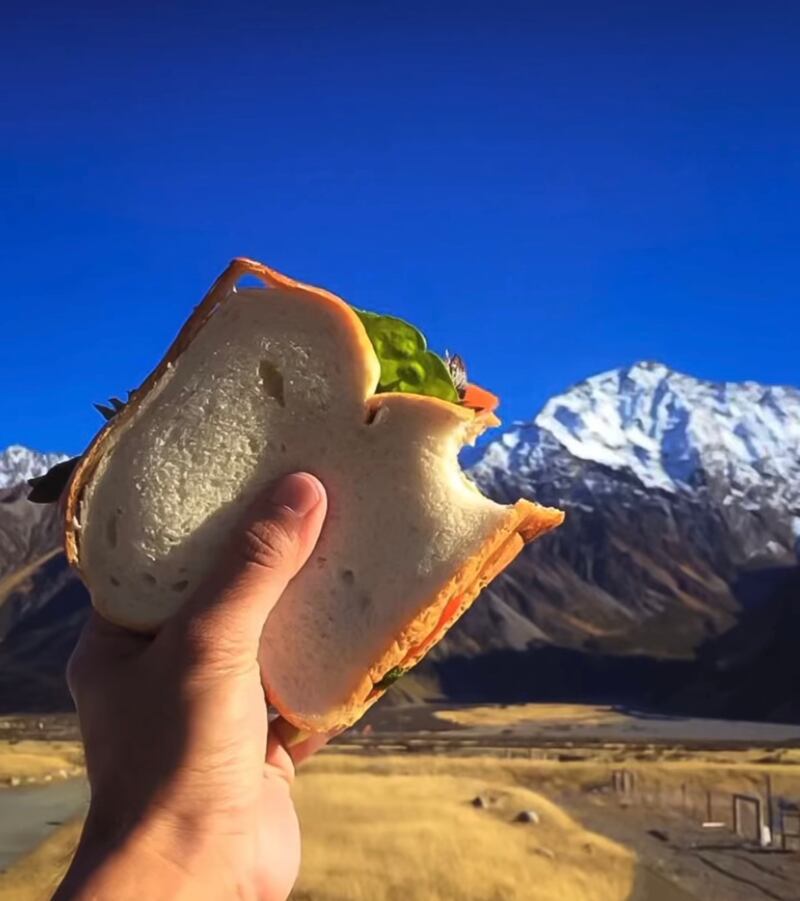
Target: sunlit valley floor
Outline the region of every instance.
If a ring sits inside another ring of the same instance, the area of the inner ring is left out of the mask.
[[[302,768],[294,791],[304,832],[304,862],[294,901],[383,901],[425,899],[616,901],[751,901],[754,897],[794,901],[800,898],[800,840],[784,838],[779,828],[781,816],[787,833],[795,829],[791,805],[800,801],[800,728],[647,718],[605,708],[526,704],[518,707],[457,708],[433,712],[421,706],[383,710]],[[70,717],[6,720],[0,758],[0,901],[45,899],[74,846],[85,801],[80,749]],[[9,836],[24,820],[32,841],[9,855]],[[760,824],[752,800],[739,801],[739,835],[733,830],[734,795],[761,801]],[[763,824],[774,827],[772,835],[763,834]]]

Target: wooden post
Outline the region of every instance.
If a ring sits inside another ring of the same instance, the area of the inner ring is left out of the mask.
[[[797,843],[795,850],[800,851],[800,812],[781,809],[780,814],[781,844],[782,850],[786,851],[790,850],[789,845],[790,840]],[[795,827],[795,831],[790,831],[790,824],[793,823]]]
[[[772,781],[770,773],[765,773],[766,791],[766,813],[764,819],[766,825],[769,831],[770,839],[770,844],[774,844],[774,829],[773,804]]]
[[[732,796],[734,832],[738,835],[743,836],[742,818],[741,812],[746,805],[754,812],[756,828],[756,834],[753,839],[761,845],[763,818],[763,803],[760,798],[753,796],[749,796],[737,793]]]

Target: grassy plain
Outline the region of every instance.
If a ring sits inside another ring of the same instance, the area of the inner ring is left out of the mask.
[[[375,736],[372,747],[332,746],[301,767],[294,791],[304,836],[304,859],[293,901],[515,901],[519,899],[586,901],[631,901],[633,889],[652,853],[648,833],[660,815],[670,834],[680,835],[686,824],[706,820],[710,795],[714,819],[729,817],[732,792],[763,795],[767,782],[774,794],[800,798],[800,749],[787,747],[702,750],[624,742],[540,749],[506,749],[433,752],[392,749]],[[78,835],[79,823],[71,822],[51,834],[42,844],[0,876],[0,901],[44,901],[68,861]],[[26,741],[0,742],[0,784],[41,782],[81,770],[82,752],[78,742]],[[605,708],[575,708],[559,705],[526,705],[520,708],[485,707],[442,712],[443,716],[457,715],[459,725],[485,727],[487,735],[518,722],[596,722],[618,714]],[[616,796],[610,789],[612,773],[622,768],[633,775],[631,798]],[[537,823],[515,822],[520,811],[535,811]],[[617,840],[589,830],[578,817]],[[667,886],[663,898],[676,898]],[[704,892],[679,897],[710,897]],[[648,901],[663,897],[650,891]]]
[[[456,709],[445,709],[436,711],[436,716],[440,719],[462,726],[495,728],[528,723],[568,723],[572,725],[590,725],[611,724],[625,721],[625,716],[609,707],[585,705],[528,703],[530,704],[474,706]]]
[[[390,756],[327,752],[302,767],[294,791],[304,836],[304,856],[300,879],[293,895],[294,901],[375,901],[455,899],[482,901],[526,899],[586,901],[621,901],[627,897],[633,881],[634,855],[621,846],[589,832],[538,793],[517,784],[513,765],[500,766],[491,758],[466,760],[423,756]],[[44,843],[0,876],[0,901],[43,901],[68,863],[80,826],[72,822],[53,833]],[[513,818],[524,809],[536,811],[538,823],[516,823]],[[34,769],[40,773],[52,756],[44,753]],[[470,802],[480,794],[488,806],[479,809]]]
[[[37,783],[74,776],[83,772],[83,750],[80,742],[68,741],[50,741],[23,740],[19,741],[0,741],[0,784]]]
[[[463,759],[432,756],[377,756],[322,754],[307,766],[297,782],[295,793],[303,831],[305,850],[301,876],[293,897],[299,901],[393,901],[400,899],[460,899],[471,901],[539,899],[543,901],[620,901],[627,898],[633,883],[634,855],[621,846],[589,832],[540,794],[518,784],[514,766],[499,765],[495,758]],[[515,816],[528,809],[537,813],[538,823],[514,823]],[[486,808],[472,806],[472,799],[479,796],[487,802]]]

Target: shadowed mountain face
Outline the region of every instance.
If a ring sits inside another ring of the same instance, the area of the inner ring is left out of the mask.
[[[675,373],[658,364],[646,363],[594,377],[549,402],[533,422],[513,425],[477,449],[465,451],[464,464],[484,492],[504,503],[523,496],[567,510],[562,528],[532,545],[498,578],[419,668],[421,684],[440,684],[452,699],[501,701],[545,699],[623,702],[696,715],[800,720],[800,710],[782,673],[795,666],[792,648],[800,635],[800,585],[796,568],[800,510],[800,391],[753,384],[711,384]],[[0,708],[7,710],[62,708],[69,703],[60,673],[86,613],[87,595],[59,555],[28,571],[24,568],[58,545],[58,529],[53,508],[29,505],[20,487],[0,491]],[[28,459],[26,476],[37,466]]]
[[[28,487],[26,483],[19,483],[11,487],[0,488],[0,585],[5,577],[36,560],[59,545],[61,529],[53,506],[32,504],[27,501]]]
[[[62,532],[55,505],[34,505],[27,500],[28,486],[22,481],[0,490],[0,712],[70,710],[71,703],[64,678],[65,665],[89,608],[88,596],[78,577],[68,566],[60,548]],[[22,472],[25,478],[38,475],[62,459],[61,455],[40,455],[22,448],[13,448],[12,465],[2,466],[4,454],[0,454],[0,473],[12,471],[11,479]]]
[[[17,609],[15,621],[5,623],[5,633],[0,642],[0,713],[61,711],[73,709],[65,678],[66,664],[89,612],[88,593],[73,571],[69,568],[63,555],[59,554],[42,565],[29,585],[12,595],[0,608],[0,613],[9,602]]]
[[[746,598],[754,579],[761,583],[758,603],[745,604],[739,621],[727,632],[704,643],[693,660],[679,660],[640,654],[620,654],[536,644],[520,650],[500,649],[476,656],[452,655],[435,664],[442,693],[453,701],[508,703],[535,701],[551,702],[576,701],[622,705],[664,714],[757,721],[800,722],[800,657],[797,653],[797,641],[800,634],[800,567],[753,572],[740,580],[734,592]]]

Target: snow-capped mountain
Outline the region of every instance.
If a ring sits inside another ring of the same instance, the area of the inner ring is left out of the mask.
[[[66,455],[57,453],[41,453],[19,445],[12,445],[0,452],[0,489],[12,486],[40,475],[56,464],[68,458]]]
[[[515,423],[463,461],[482,491],[506,503],[522,495],[567,511],[565,525],[529,548],[487,589],[488,601],[474,606],[450,640],[452,648],[464,654],[481,645],[523,648],[543,642],[596,651],[666,657],[692,657],[705,643],[735,626],[743,609],[738,586],[743,573],[797,565],[800,546],[800,391],[751,383],[711,383],[678,373],[659,363],[641,363],[592,377],[548,401],[533,421]]]
[[[529,547],[498,577],[434,652],[443,691],[456,700],[589,699],[644,704],[655,709],[735,717],[800,719],[800,704],[793,689],[773,690],[783,680],[800,678],[800,659],[796,652],[800,626],[800,390],[749,383],[712,383],[683,375],[657,363],[642,363],[595,376],[550,400],[531,422],[514,424],[463,460],[482,491],[506,503],[522,495],[566,510],[565,524]]]
[[[546,429],[576,457],[593,460],[613,468],[628,468],[647,486],[670,490],[695,485],[701,471],[727,480],[732,487],[761,486],[765,478],[797,483],[800,492],[800,390],[784,387],[768,387],[755,383],[711,383],[672,371],[660,363],[639,363],[631,367],[598,375],[548,402],[535,421],[540,428]]]
[[[519,481],[558,468],[565,455],[572,460],[571,475],[578,460],[591,465],[582,475],[592,483],[585,487],[603,491],[601,470],[611,471],[631,482],[635,494],[656,491],[702,497],[717,505],[755,512],[766,508],[780,513],[794,539],[800,539],[800,389],[767,386],[752,382],[715,384],[673,371],[661,363],[642,362],[594,376],[548,401],[532,423],[516,423],[488,445],[472,468],[480,483],[490,483],[497,474]]]
[[[703,381],[671,370],[661,363],[641,362],[632,366],[596,375],[548,401],[533,424],[550,435],[575,457],[634,474],[645,487],[674,491],[695,487],[702,472],[726,479],[734,487],[762,486],[765,477],[796,484],[800,496],[800,389],[765,386],[754,382],[718,383]],[[528,468],[541,462],[538,436],[524,433],[530,428],[518,423],[490,448],[492,465]]]

